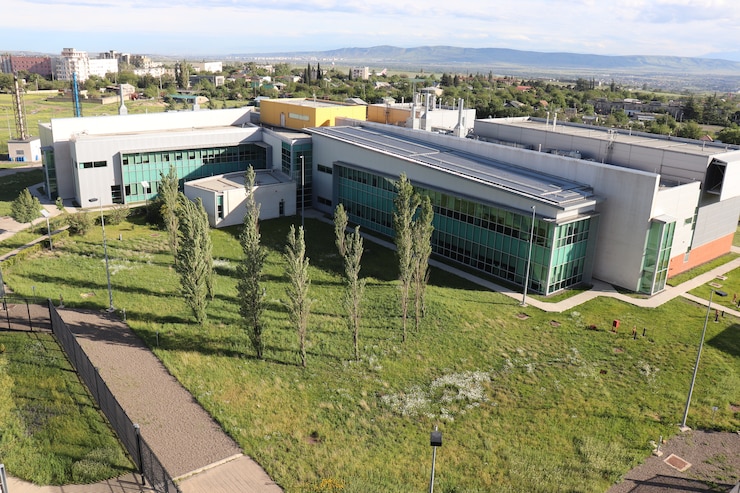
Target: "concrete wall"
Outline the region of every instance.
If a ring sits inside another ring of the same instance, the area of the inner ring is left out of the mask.
[[[671,248],[671,257],[681,256],[681,259],[691,245],[694,232],[692,225],[695,210],[700,198],[701,190],[698,181],[680,186],[659,188],[652,212],[652,217],[667,216],[675,218],[675,226],[673,242]]]
[[[201,199],[207,214],[210,226],[218,228],[242,224],[246,213],[246,191],[244,187],[231,188],[221,191],[211,190],[198,186],[199,182],[213,180],[219,177],[211,177],[204,179],[184,183],[184,194],[192,200]],[[284,201],[284,216],[291,216],[296,214],[296,187],[294,182],[286,181],[280,183],[257,186],[255,193],[255,200],[260,206],[260,221],[280,217],[280,202]],[[217,218],[217,199],[218,195],[223,195],[224,215],[223,219]],[[281,175],[286,179],[285,175]]]

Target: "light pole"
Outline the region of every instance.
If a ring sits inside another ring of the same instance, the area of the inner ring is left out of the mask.
[[[148,202],[149,186],[149,182],[147,181],[141,181],[141,183],[145,197],[145,209],[148,214]]]
[[[49,245],[50,249],[53,249],[52,240],[52,235],[51,233],[49,220],[50,214],[46,209],[42,208],[40,211],[41,215],[46,219],[47,228],[47,232],[49,239]]]
[[[531,224],[529,242],[527,263],[524,286],[523,289],[523,295],[522,299],[521,306],[526,306],[526,297],[528,286],[530,269],[532,249],[533,243],[533,238],[535,219],[536,205],[531,206],[532,212]]]
[[[304,226],[304,219],[305,197],[305,163],[303,153],[299,157],[301,164],[301,223],[302,229]]]
[[[113,301],[111,285],[109,264],[109,260],[107,252],[107,241],[105,231],[103,210],[102,207],[102,202],[97,198],[92,198],[88,201],[92,203],[100,201],[99,202],[101,218],[102,235],[103,241],[105,262],[106,270],[109,304],[107,311],[111,313],[115,311],[115,309],[113,305]]]
[[[679,428],[683,431],[686,431],[690,429],[686,424],[688,414],[695,381],[697,375],[699,363],[702,351],[708,320],[710,313],[712,300],[715,293],[719,296],[726,297],[727,293],[723,291],[713,289],[710,294],[710,296],[702,332],[698,351],[689,390],[682,422]]]
[[[431,434],[430,440],[430,444],[433,448],[433,456],[431,474],[430,482],[429,493],[433,493],[434,487],[435,467],[436,457],[436,453],[437,447],[442,446],[442,432],[438,431],[437,425],[434,430]]]

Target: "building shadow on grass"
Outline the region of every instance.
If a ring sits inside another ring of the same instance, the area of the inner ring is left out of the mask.
[[[731,325],[723,331],[714,337],[708,340],[706,343],[714,348],[724,352],[731,356],[740,357],[740,324],[735,323]]]

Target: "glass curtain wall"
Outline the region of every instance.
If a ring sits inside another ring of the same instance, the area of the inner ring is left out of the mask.
[[[54,151],[53,147],[44,147],[42,150],[42,160],[45,173],[48,197],[55,200],[58,196],[58,189],[56,172]]]
[[[125,153],[121,155],[123,182],[123,193],[126,203],[153,199],[157,195],[160,178],[160,173],[167,174],[171,165],[176,167],[178,178],[182,182],[210,176],[245,170],[251,165],[255,169],[267,169],[266,148],[251,144],[241,144],[237,146],[158,151],[135,153]],[[141,181],[148,182],[149,188],[145,189]]]
[[[296,194],[296,204],[298,208],[311,206],[312,194],[312,143],[300,144],[294,144],[282,143],[281,166],[282,172],[293,179],[297,183]],[[300,187],[303,181],[304,186]]]
[[[657,220],[652,220],[647,234],[646,243],[643,259],[643,267],[638,292],[652,295],[665,289],[670,259],[671,249],[675,228],[675,222],[665,222]]]
[[[527,258],[530,241],[531,215],[481,203],[440,191],[415,187],[418,192],[430,196],[435,213],[432,243],[433,253],[514,283],[523,287],[527,266]],[[541,294],[547,294],[582,282],[590,234],[591,218],[584,218],[570,223],[559,225],[535,218],[529,285],[530,289]],[[334,163],[334,193],[336,200],[344,205],[352,221],[370,230],[393,237],[393,200],[396,195],[395,180]]]

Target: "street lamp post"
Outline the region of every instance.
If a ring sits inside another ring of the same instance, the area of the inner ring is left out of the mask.
[[[107,310],[110,314],[115,311],[113,304],[109,264],[109,260],[107,252],[107,241],[105,232],[104,217],[102,206],[102,202],[97,198],[92,198],[88,201],[92,203],[99,202],[101,218],[102,236],[103,240],[105,263],[106,269],[107,283],[109,302],[109,306]]]
[[[523,289],[523,295],[522,299],[521,306],[526,306],[526,297],[528,286],[530,269],[532,249],[533,243],[533,238],[535,219],[536,205],[531,206],[532,212],[531,224],[529,242],[527,263],[524,286]]]
[[[442,446],[442,432],[438,431],[437,425],[433,432],[431,431],[430,444],[433,448],[433,456],[430,482],[429,493],[433,493],[434,489],[435,468],[436,456],[437,447]]]
[[[708,319],[710,315],[712,299],[715,293],[719,296],[726,297],[727,293],[723,291],[713,289],[710,294],[710,296],[704,323],[697,355],[689,390],[682,422],[679,428],[683,431],[686,431],[690,429],[686,424],[688,414],[694,386],[698,370],[699,363],[703,347],[704,340],[707,327]]]
[[[52,240],[52,236],[50,228],[50,224],[49,220],[50,214],[46,209],[42,208],[40,211],[41,215],[46,219],[47,228],[47,232],[49,240],[49,245],[50,249],[53,249]]]
[[[301,223],[302,229],[304,226],[305,190],[305,165],[304,156],[302,153],[299,157],[301,164]]]

